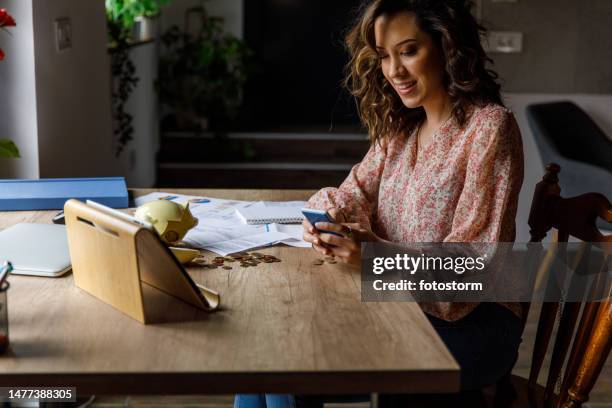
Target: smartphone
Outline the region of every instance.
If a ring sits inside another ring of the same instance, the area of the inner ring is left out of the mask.
[[[335,223],[331,217],[326,211],[307,208],[302,208],[301,211],[307,220],[314,226],[318,222],[322,222]],[[338,236],[343,236],[335,232],[322,230],[317,230],[322,233],[327,233]]]

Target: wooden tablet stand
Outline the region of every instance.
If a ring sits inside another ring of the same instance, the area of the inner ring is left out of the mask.
[[[206,311],[212,311],[218,308],[220,300],[219,294],[209,289],[199,289],[172,253],[161,241],[155,232],[135,223],[124,220],[99,210],[77,200],[68,200],[64,207],[70,253],[75,285],[144,324],[156,321],[155,312],[165,308],[158,303],[164,298],[159,296],[161,291],[190,305]],[[158,290],[150,290],[149,285]]]

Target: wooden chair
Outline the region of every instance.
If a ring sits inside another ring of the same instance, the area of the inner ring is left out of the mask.
[[[594,290],[607,289],[607,300],[600,302],[566,302],[561,309],[559,302],[546,302],[542,304],[533,353],[529,378],[525,379],[515,376],[509,376],[504,384],[499,384],[492,389],[485,390],[486,400],[495,404],[486,406],[529,407],[550,407],[577,408],[586,402],[612,347],[612,305],[609,282],[603,282],[607,274],[599,274],[600,280],[593,286]],[[567,242],[570,235],[588,243],[611,243],[601,246],[605,257],[612,256],[612,235],[604,236],[596,226],[596,219],[599,217],[612,223],[612,204],[602,194],[590,193],[571,198],[561,198],[558,176],[561,167],[550,163],[546,168],[546,173],[541,182],[536,185],[529,218],[531,242],[540,242],[553,227],[558,231],[558,242]],[[551,339],[556,319],[560,317],[545,387],[537,383]],[[582,262],[588,254],[588,246],[583,246],[574,265],[576,269],[585,266]],[[523,304],[524,323],[529,311],[529,304]],[[561,383],[559,392],[555,392],[556,386]]]
[[[400,403],[393,402],[385,404],[393,407],[408,406],[412,407],[527,408],[555,407],[578,408],[587,400],[612,347],[612,305],[609,282],[599,281],[595,288],[606,287],[608,299],[601,302],[566,302],[561,308],[559,302],[547,302],[542,304],[533,353],[529,379],[509,374],[497,384],[482,391],[449,395],[426,395],[410,397],[409,406],[405,399]],[[605,256],[612,257],[612,235],[604,236],[596,227],[597,216],[612,223],[612,205],[602,194],[590,193],[571,198],[561,198],[558,176],[561,168],[555,164],[548,164],[545,176],[536,186],[529,217],[531,243],[540,243],[552,228],[558,230],[558,242],[566,242],[572,236],[588,243],[611,243],[602,247]],[[541,386],[537,382],[551,340],[556,319],[560,315],[546,386]],[[542,244],[531,244],[528,251],[527,259],[542,260]],[[525,325],[530,305],[526,302],[523,306],[523,327]],[[588,249],[585,245],[581,260],[587,259]],[[559,393],[555,390],[559,380],[562,380]],[[575,266],[579,268],[585,265],[579,261]],[[598,274],[601,279],[607,278],[606,274]]]

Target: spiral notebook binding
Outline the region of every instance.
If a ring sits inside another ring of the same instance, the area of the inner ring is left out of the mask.
[[[274,223],[285,224],[298,223],[302,222],[302,218],[298,218],[296,217],[294,218],[263,218],[251,219],[247,220],[247,224],[250,225],[254,225]]]
[[[256,225],[274,223],[284,224],[295,223],[302,223],[303,217],[299,211],[294,209],[273,209],[269,208],[263,209],[260,208],[256,209],[250,209],[240,209],[235,211],[239,217],[245,224],[252,225]]]

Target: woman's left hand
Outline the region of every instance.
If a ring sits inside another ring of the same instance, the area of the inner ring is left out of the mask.
[[[336,223],[318,222],[315,226],[317,230],[315,234],[325,245],[332,255],[347,263],[355,265],[361,263],[361,242],[370,242],[383,241],[369,229],[358,223]],[[324,232],[329,231],[340,234],[340,236]]]

